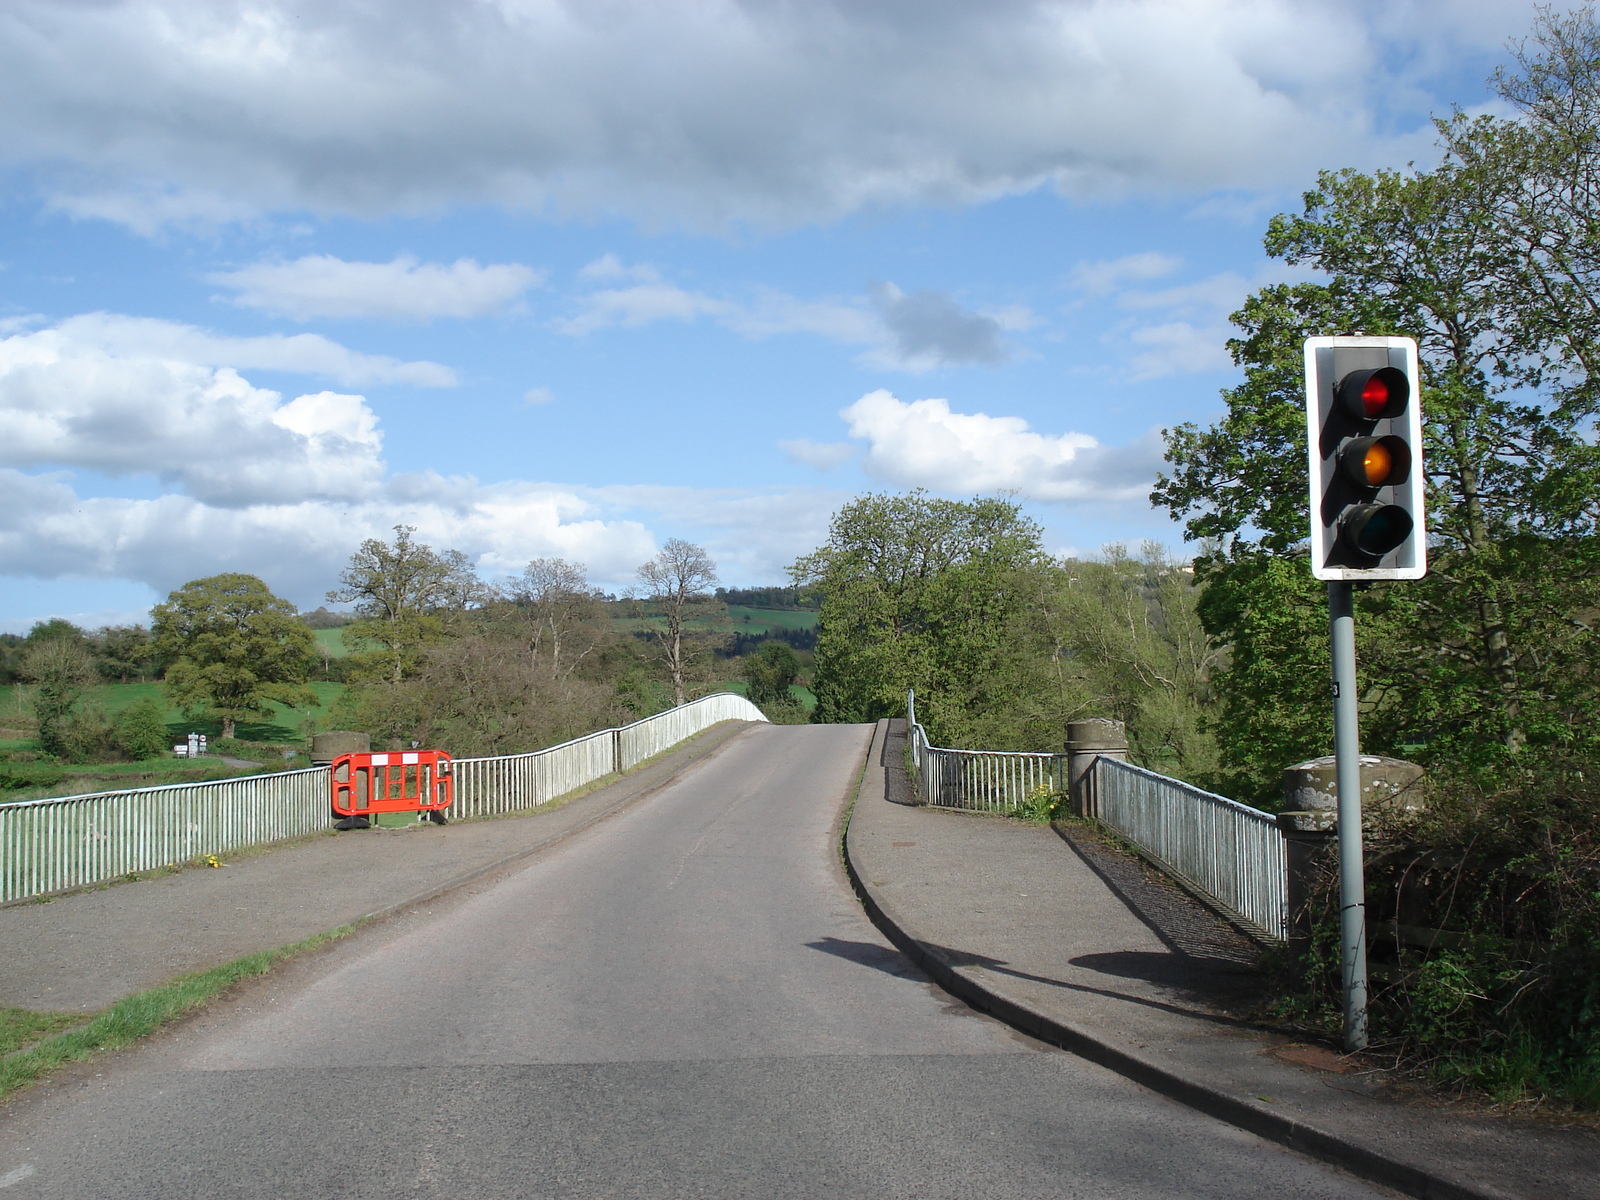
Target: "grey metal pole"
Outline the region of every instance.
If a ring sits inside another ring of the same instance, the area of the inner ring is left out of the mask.
[[[1357,681],[1352,590],[1348,581],[1328,581],[1332,659],[1340,881],[1341,970],[1344,1005],[1344,1046],[1348,1053],[1366,1048],[1368,1041],[1368,987],[1364,884],[1364,857],[1361,803]]]

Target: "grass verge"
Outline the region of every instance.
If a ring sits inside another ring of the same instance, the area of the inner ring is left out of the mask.
[[[249,955],[207,970],[183,976],[166,985],[129,996],[77,1028],[50,1036],[26,1049],[0,1058],[0,1099],[7,1096],[67,1064],[84,1061],[128,1045],[196,1009],[235,984],[268,973],[277,963],[346,936],[358,927],[359,922],[331,930],[290,945]]]

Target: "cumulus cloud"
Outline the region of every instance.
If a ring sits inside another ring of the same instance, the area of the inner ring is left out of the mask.
[[[154,474],[207,503],[232,506],[306,498],[343,498],[365,493],[383,473],[376,419],[361,397],[324,391],[284,401],[279,393],[250,385],[234,370],[151,356],[119,355],[92,339],[75,338],[70,321],[56,328],[0,339],[0,464],[17,467],[60,466],[87,468],[113,475]]]
[[[1043,502],[1130,500],[1146,494],[1160,459],[1160,438],[1152,433],[1130,447],[1107,447],[1089,435],[1071,432],[1053,436],[1032,431],[1023,418],[952,412],[945,399],[930,398],[907,403],[879,388],[841,411],[851,436],[868,443],[862,466],[867,472],[901,487],[923,487],[946,493],[975,494],[1005,491]]]
[[[1433,142],[1423,111],[1397,136],[1385,101],[1401,93],[1435,109],[1424,88],[1441,61],[1494,53],[1528,22],[1526,4],[1354,6],[1322,0],[1129,0],[1120,4],[1038,0],[901,5],[775,4],[735,0],[685,6],[630,0],[599,5],[567,0],[445,6],[416,0],[390,3],[186,0],[83,4],[13,0],[0,19],[0,141],[7,166],[28,168],[62,207],[151,229],[172,221],[222,222],[265,211],[300,210],[368,216],[488,203],[547,212],[616,213],[714,228],[747,221],[781,226],[899,202],[974,202],[1050,184],[1071,195],[1279,188],[1328,163],[1403,162]]]
[[[838,498],[815,489],[596,488],[525,480],[490,482],[429,472],[387,474],[377,418],[362,396],[322,391],[289,398],[252,384],[237,369],[118,347],[118,337],[101,337],[109,322],[70,322],[0,338],[0,571],[14,577],[129,580],[163,593],[188,579],[229,570],[254,572],[301,604],[317,603],[362,538],[388,536],[395,523],[413,524],[425,541],[462,550],[488,575],[515,572],[532,557],[555,556],[586,563],[596,583],[617,588],[656,550],[658,526],[702,540],[743,579],[769,579],[817,538]],[[153,498],[79,494],[75,470],[111,477],[153,477],[171,490]],[[169,344],[192,347],[195,337],[181,332]]]
[[[460,259],[452,264],[424,264],[410,256],[401,256],[387,263],[345,261],[330,255],[311,255],[289,262],[254,264],[234,271],[211,273],[208,281],[236,292],[234,303],[303,321],[316,317],[413,320],[440,317],[478,317],[501,310],[542,279],[544,274],[520,263],[480,265],[474,259]]]

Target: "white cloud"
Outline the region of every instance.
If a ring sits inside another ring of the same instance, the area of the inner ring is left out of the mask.
[[[1045,434],[1034,432],[1022,418],[951,412],[947,400],[932,398],[906,403],[880,388],[840,411],[852,437],[868,442],[863,469],[896,485],[964,495],[1010,491],[1029,499],[1047,502],[1129,500],[1146,493],[1160,459],[1160,437],[1150,434],[1128,448],[1107,447],[1085,433]]]
[[[1229,330],[1220,324],[1199,329],[1184,320],[1134,329],[1126,336],[1134,345],[1145,348],[1131,357],[1132,379],[1144,380],[1171,375],[1228,369],[1233,365],[1226,346]]]
[[[233,370],[150,356],[117,354],[95,340],[74,337],[72,321],[56,328],[0,339],[0,465],[19,467],[60,466],[87,468],[113,475],[150,474],[176,484],[207,503],[232,506],[304,498],[342,498],[365,494],[382,475],[381,442],[374,415],[361,397],[320,391],[285,402],[277,392],[251,386]]]
[[[831,470],[856,455],[858,448],[850,443],[819,443],[808,439],[781,440],[777,444],[789,460],[823,470]]]
[[[0,337],[0,574],[33,579],[118,579],[138,582],[161,594],[189,579],[233,569],[255,573],[300,604],[317,604],[362,538],[387,536],[396,523],[416,525],[422,540],[463,550],[487,575],[515,572],[531,558],[552,555],[586,563],[596,583],[618,589],[657,548],[656,527],[704,541],[738,580],[770,580],[819,537],[840,497],[817,489],[596,488],[523,480],[488,482],[431,473],[386,474],[377,418],[361,396],[318,391],[286,401],[279,393],[253,385],[232,367],[161,357],[120,346],[109,317]],[[152,498],[78,494],[74,469],[111,477],[153,477],[174,490]],[[192,348],[206,337],[180,327],[167,343]]]
[[[394,3],[183,0],[82,4],[13,0],[0,19],[0,141],[7,166],[28,168],[65,209],[146,228],[288,210],[375,215],[489,203],[553,213],[622,213],[652,222],[789,224],[904,202],[975,202],[1048,184],[1074,194],[1283,188],[1325,163],[1402,163],[1432,143],[1426,86],[1443,63],[1492,54],[1529,23],[1526,3],[1358,6],[1322,0],[1008,0],[987,4],[773,4],[732,0],[685,6],[642,1],[520,0],[475,4]],[[1392,136],[1394,96],[1415,97],[1413,129]]]
[[[327,377],[343,384],[399,383],[428,387],[451,387],[459,382],[453,369],[427,361],[406,362],[389,357],[361,354],[317,334],[275,335],[252,337],[219,336],[185,324],[154,318],[133,317],[101,312],[72,317],[60,322],[55,331],[60,337],[82,347],[96,349],[113,356],[184,363],[199,366],[229,366],[240,369],[265,369]]]
[[[310,255],[290,262],[254,264],[234,271],[209,274],[207,280],[237,292],[234,303],[303,321],[314,317],[404,319],[483,316],[502,309],[543,278],[543,273],[516,263],[481,265],[472,259],[460,259],[452,264],[422,264],[412,256],[401,256],[387,263],[345,261],[330,255]]]
[[[706,317],[745,337],[757,339],[792,333],[812,334],[845,344],[869,347],[858,360],[873,367],[917,372],[944,366],[1001,364],[1014,356],[1014,348],[1003,335],[1006,331],[1031,329],[1039,321],[1027,307],[1015,304],[989,314],[963,308],[949,292],[927,290],[907,293],[888,281],[871,284],[864,299],[805,301],[770,288],[758,289],[747,299],[735,300],[687,290],[664,280],[652,266],[626,266],[609,254],[583,268],[578,277],[584,281],[633,280],[628,286],[598,289],[579,298],[579,312],[554,324],[559,333],[580,337],[610,327],[636,328],[664,320],[690,322]]]
[[[1072,286],[1091,295],[1103,295],[1117,290],[1130,282],[1144,282],[1169,275],[1182,267],[1182,259],[1157,252],[1147,251],[1124,256],[1113,260],[1080,261],[1069,274],[1069,281]]]
[[[552,403],[555,399],[553,392],[547,387],[535,387],[528,390],[523,397],[524,403],[530,406],[540,406]]]

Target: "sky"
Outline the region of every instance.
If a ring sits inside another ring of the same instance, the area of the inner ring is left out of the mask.
[[[1432,115],[1499,110],[1486,80],[1531,25],[1531,5],[1493,0],[1366,3],[1313,0],[385,0],[141,0],[9,0],[0,13],[0,632],[59,615],[89,627],[135,621],[186,580],[227,571],[251,572],[303,608],[319,606],[360,541],[411,524],[422,542],[463,551],[493,580],[543,556],[584,563],[596,585],[620,593],[669,537],[705,545],[727,586],[784,583],[786,566],[825,538],[830,515],[857,494],[918,488],[955,499],[1006,493],[1023,504],[1058,555],[1155,540],[1183,554],[1182,530],[1147,502],[1167,426],[1216,420],[1231,383],[1227,317],[1254,288],[1304,275],[1262,253],[1263,229],[1327,168],[1399,168],[1433,158]]]

